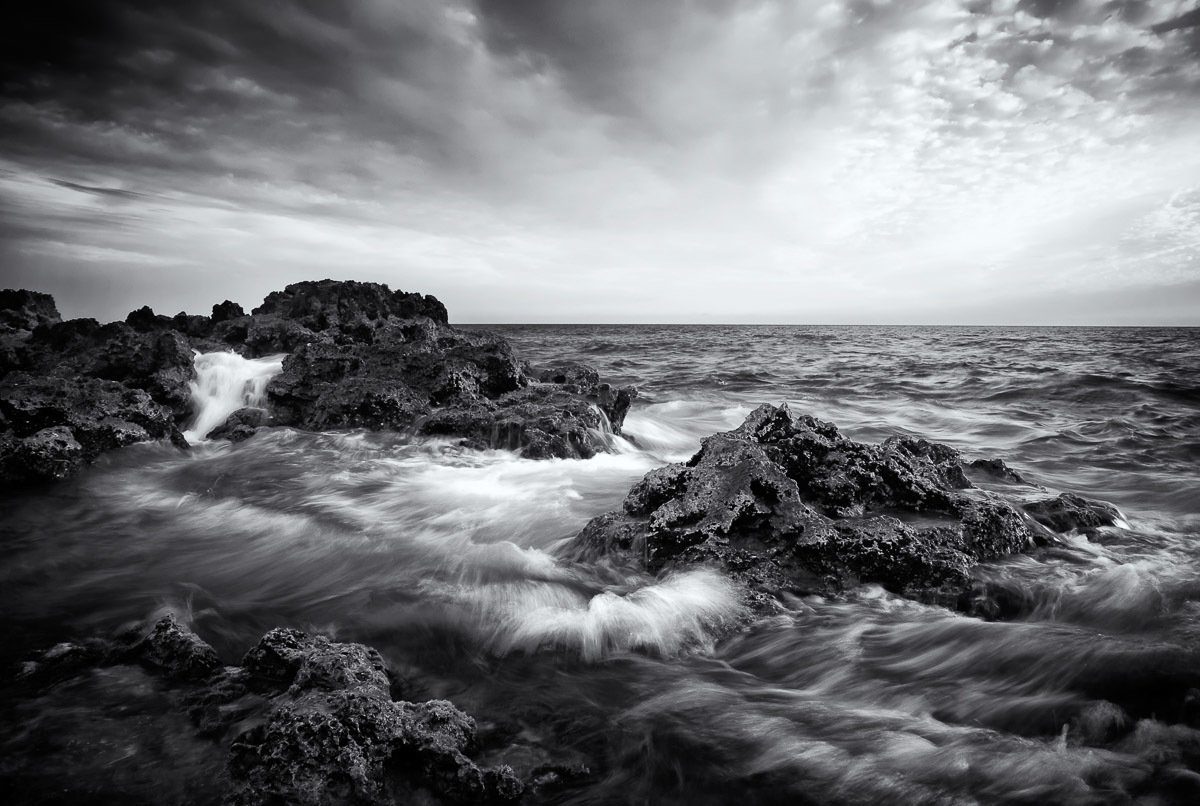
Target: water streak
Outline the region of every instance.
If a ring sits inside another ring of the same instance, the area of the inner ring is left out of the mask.
[[[270,380],[282,370],[284,355],[274,355],[256,359],[249,359],[231,352],[197,353],[194,363],[197,379],[189,384],[195,413],[194,421],[183,434],[191,444],[203,441],[210,431],[223,423],[229,415],[240,408],[261,406],[265,400],[266,387]]]

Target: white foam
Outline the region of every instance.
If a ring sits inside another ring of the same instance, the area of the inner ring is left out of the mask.
[[[542,649],[565,649],[579,652],[585,661],[595,661],[611,653],[638,650],[674,654],[689,647],[707,645],[716,630],[741,616],[743,611],[735,586],[724,576],[707,568],[675,575],[625,594],[607,591],[589,598],[575,590],[552,584],[523,584],[485,587],[470,592],[479,597],[474,603],[485,622],[492,622],[491,649],[501,655],[516,651],[535,652]]]
[[[285,355],[275,355],[251,360],[232,352],[196,353],[194,364],[197,378],[190,385],[196,416],[190,428],[184,432],[185,438],[192,443],[203,441],[211,431],[225,421],[228,416],[240,408],[262,405],[265,401],[265,392],[268,382],[281,371]]]

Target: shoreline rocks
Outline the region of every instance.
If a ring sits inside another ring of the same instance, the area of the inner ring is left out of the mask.
[[[896,436],[879,445],[860,444],[842,435],[835,426],[806,415],[795,415],[785,406],[762,405],[738,429],[706,438],[699,452],[688,461],[653,470],[630,489],[621,509],[593,518],[574,540],[573,557],[581,561],[616,556],[652,573],[696,565],[717,566],[745,585],[751,604],[763,609],[780,593],[831,594],[860,583],[876,583],[896,593],[932,603],[965,607],[973,565],[1055,540],[1054,532],[1095,522],[1116,510],[1072,496],[1062,498],[1072,518],[1055,508],[1033,505],[1026,511],[1000,497],[977,488],[968,480],[961,457],[949,446]]]
[[[415,702],[393,699],[388,666],[378,651],[360,644],[344,643],[286,628],[271,629],[236,666],[223,666],[215,650],[172,615],[166,615],[145,631],[133,631],[110,641],[100,639],[57,645],[26,665],[21,680],[37,692],[106,667],[137,665],[175,691],[172,701],[190,717],[198,735],[216,741],[225,754],[225,774],[218,788],[224,789],[223,803],[376,804],[411,801],[450,804],[519,802],[527,784],[507,765],[482,766],[471,759],[478,747],[476,721],[446,700]],[[536,769],[529,776],[531,787],[539,786]]]
[[[502,336],[459,329],[449,325],[445,306],[433,296],[390,290],[385,284],[324,280],[295,283],[268,295],[250,314],[229,300],[213,305],[212,315],[161,315],[144,305],[122,321],[103,325],[93,319],[62,320],[50,295],[22,290],[0,291],[0,480],[13,485],[65,479],[107,451],[138,442],[164,440],[186,448],[180,427],[194,416],[190,384],[195,380],[194,353],[230,350],[252,358],[287,352],[282,372],[268,384],[264,409],[241,409],[210,434],[215,438],[245,440],[266,424],[309,429],[362,428],[458,437],[466,447],[512,449],[529,458],[587,458],[608,448],[608,434],[617,434],[637,389],[602,384],[595,370],[579,364],[566,373],[557,368],[536,377]]]

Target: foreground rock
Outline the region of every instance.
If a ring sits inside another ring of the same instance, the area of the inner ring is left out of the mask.
[[[972,487],[958,453],[947,446],[898,436],[876,446],[847,439],[834,426],[811,417],[793,415],[786,406],[763,406],[751,414],[739,429],[707,438],[692,460],[652,471],[630,490],[621,510],[595,517],[575,540],[575,554],[581,560],[620,555],[653,572],[700,564],[718,566],[743,582],[760,605],[779,592],[828,593],[859,583],[877,583],[896,593],[936,603],[957,604],[970,586],[970,570],[978,562],[1014,553],[1053,538],[1053,532],[1007,501]],[[1053,529],[1065,523],[1043,518]]]
[[[123,321],[102,325],[91,318],[62,321],[50,295],[14,290],[0,291],[0,480],[12,484],[66,478],[106,451],[138,442],[168,439],[186,448],[180,428],[193,418],[194,353],[231,350],[252,358],[287,352],[282,373],[271,381],[262,404],[237,411],[209,436],[241,441],[268,423],[307,429],[361,428],[404,431],[459,438],[468,447],[514,449],[531,458],[585,458],[607,449],[610,435],[618,432],[637,390],[602,384],[595,370],[577,364],[551,368],[535,376],[500,335],[459,330],[448,325],[446,308],[433,296],[391,290],[382,284],[327,280],[297,283],[270,295],[249,314],[230,300],[213,306],[211,317],[181,313],[169,318],[142,306]]]
[[[469,757],[476,744],[476,721],[445,700],[410,702],[393,700],[387,666],[377,651],[359,644],[343,643],[289,629],[272,630],[234,667],[222,666],[214,649],[171,616],[163,617],[146,634],[131,634],[117,640],[58,645],[27,666],[24,678],[42,688],[102,666],[137,664],[177,688],[179,703],[190,715],[200,734],[219,741],[226,752],[225,804],[291,803],[302,804],[375,804],[405,802],[460,804],[517,802],[526,786],[508,766],[481,767]]]

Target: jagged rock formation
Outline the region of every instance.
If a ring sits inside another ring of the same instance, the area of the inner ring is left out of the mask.
[[[899,436],[876,446],[848,440],[832,425],[808,416],[795,416],[784,406],[763,405],[734,431],[709,437],[691,460],[652,471],[631,489],[621,510],[595,517],[576,538],[575,555],[579,560],[621,555],[653,572],[696,564],[717,565],[745,583],[750,596],[761,605],[780,592],[829,593],[859,582],[875,582],[899,594],[952,605],[970,588],[970,570],[978,562],[1014,553],[1053,538],[1052,532],[1006,500],[974,488],[956,451],[944,445]],[[1071,528],[1067,520],[1042,516],[1060,511],[1035,504],[1030,511],[1054,529]],[[1076,499],[1097,522],[1112,523],[1113,509]]]
[[[461,438],[467,446],[509,448],[531,457],[586,458],[606,448],[606,431],[618,432],[636,390],[611,388],[586,367],[534,379],[503,337],[451,328],[444,305],[432,296],[396,291],[375,283],[325,280],[296,283],[270,295],[249,314],[231,300],[213,306],[212,315],[159,315],[146,306],[129,313],[125,321],[102,325],[91,318],[62,321],[50,295],[14,290],[0,291],[0,480],[16,483],[65,478],[104,452],[136,442],[165,439],[187,446],[178,427],[191,419],[194,352],[230,350],[252,357],[288,352],[282,373],[269,384],[265,410],[240,410],[212,433],[238,442],[267,424],[313,429],[352,427],[399,430]]]
[[[376,650],[359,644],[343,643],[289,629],[272,629],[246,654],[239,666],[223,666],[215,650],[169,614],[145,632],[135,631],[113,640],[98,639],[55,646],[24,667],[23,682],[36,691],[104,666],[136,663],[174,689],[199,733],[219,742],[226,754],[224,803],[369,804],[416,802],[436,804],[511,803],[520,800],[527,785],[508,766],[482,767],[469,757],[476,744],[476,721],[446,700],[415,702],[393,700],[387,664]]]

